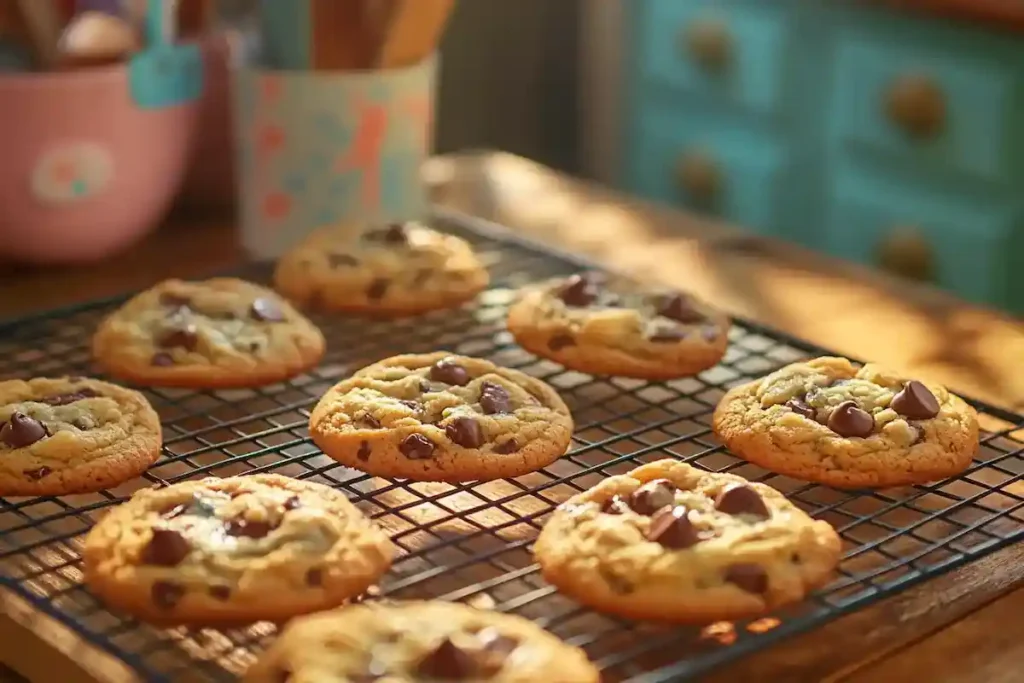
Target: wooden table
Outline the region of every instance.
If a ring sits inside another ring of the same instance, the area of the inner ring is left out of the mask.
[[[957,301],[950,296],[789,246],[772,243],[739,230],[631,199],[577,181],[510,155],[482,153],[437,158],[424,171],[437,203],[508,225],[530,236],[590,256],[620,270],[691,289],[731,311],[853,356],[877,360],[1004,407],[1024,410],[1024,326],[1017,320]],[[1024,576],[1024,546],[1008,549],[769,651],[746,659],[709,681],[745,680],[886,682],[907,680],[998,683],[1020,680],[1024,655],[1024,589],[1014,590]],[[68,269],[0,270],[0,318],[143,287],[169,276],[200,276],[236,263],[242,256],[229,221],[173,221],[126,254],[104,265]],[[74,683],[133,680],[122,667],[87,647],[57,625],[34,614],[15,598],[8,597],[0,621],[0,652],[12,667],[40,683]]]

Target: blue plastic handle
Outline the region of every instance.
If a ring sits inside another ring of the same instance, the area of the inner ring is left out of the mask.
[[[145,23],[145,33],[148,46],[163,45],[169,43],[168,26],[169,7],[173,10],[176,0],[147,0]]]

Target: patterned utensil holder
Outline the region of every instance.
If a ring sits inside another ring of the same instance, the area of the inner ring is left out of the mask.
[[[317,227],[338,222],[375,222],[413,218],[424,212],[426,201],[419,170],[431,147],[437,58],[431,58],[411,68],[355,72],[279,71],[243,66],[235,70],[233,93],[238,161],[239,199],[242,245],[256,259],[274,258]]]

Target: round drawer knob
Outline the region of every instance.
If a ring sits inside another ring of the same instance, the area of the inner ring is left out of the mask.
[[[696,63],[708,70],[720,70],[726,67],[731,62],[733,54],[733,43],[729,28],[724,22],[714,19],[704,19],[693,22],[685,31],[684,40],[687,52]]]
[[[879,265],[886,271],[905,278],[921,281],[931,281],[934,277],[934,258],[932,248],[927,238],[919,229],[909,226],[899,226],[892,229],[880,242],[877,255]]]
[[[723,178],[718,164],[713,157],[703,151],[693,151],[685,154],[680,158],[677,168],[677,183],[690,200],[699,205],[705,206],[714,202],[721,190]]]
[[[899,126],[907,133],[915,137],[923,138],[932,137],[941,132],[946,120],[946,100],[942,89],[933,79],[921,74],[909,74],[899,77],[891,84],[886,96],[885,111],[890,120]]]

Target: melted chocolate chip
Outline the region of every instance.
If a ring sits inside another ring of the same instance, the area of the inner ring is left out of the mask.
[[[172,610],[185,594],[185,588],[179,584],[167,581],[159,581],[154,583],[151,589],[151,598],[154,604],[159,608],[163,610]]]
[[[366,291],[366,295],[368,299],[374,301],[382,299],[385,295],[390,285],[389,279],[379,278],[371,282]]]
[[[648,338],[649,341],[656,343],[675,343],[681,341],[687,337],[686,332],[683,328],[674,326],[660,326],[655,328]]]
[[[165,567],[175,567],[187,558],[192,549],[190,542],[179,532],[169,529],[153,529],[151,539],[142,552],[140,559],[144,564]]]
[[[794,412],[810,420],[816,420],[816,410],[802,400],[798,399],[792,399],[786,402],[785,406],[789,408]]]
[[[372,448],[369,442],[363,439],[360,444],[357,454],[358,459],[365,462],[370,458],[372,452]]]
[[[487,677],[493,675],[503,667],[508,656],[519,647],[520,641],[513,637],[504,635],[492,626],[478,632],[476,636],[480,646],[480,650],[476,659],[477,675]]]
[[[478,448],[485,442],[483,431],[478,421],[469,417],[457,417],[446,426],[446,436],[454,443],[465,448]]]
[[[176,308],[187,307],[191,305],[192,301],[189,297],[169,292],[165,292],[160,295],[159,301],[161,305]]]
[[[442,359],[433,365],[430,369],[429,375],[431,380],[455,386],[465,386],[470,380],[468,371],[462,366],[450,359]]]
[[[249,313],[252,318],[261,322],[282,322],[286,320],[284,312],[277,303],[269,299],[261,298],[257,298],[251,304]]]
[[[201,494],[195,493],[190,503],[177,505],[164,512],[162,515],[165,519],[173,519],[184,515],[188,515],[206,518],[210,518],[214,517],[218,506],[216,502],[204,497]]]
[[[658,303],[656,310],[658,315],[680,322],[689,324],[698,323],[704,321],[705,317],[695,306],[692,298],[683,294],[676,294],[663,297]]]
[[[472,652],[465,650],[446,638],[432,651],[426,654],[418,663],[416,667],[416,673],[424,678],[461,681],[472,676],[477,672],[477,662]]]
[[[637,513],[643,515],[651,515],[663,508],[673,504],[676,488],[668,479],[659,479],[648,482],[633,492],[629,498],[629,506]]]
[[[900,415],[909,419],[922,420],[934,418],[938,414],[940,407],[938,401],[932,392],[922,382],[911,380],[894,396],[890,404],[891,408]]]
[[[241,518],[230,520],[226,525],[226,534],[233,537],[242,537],[256,539],[266,537],[274,528],[270,523],[263,521],[254,521]]]
[[[290,496],[283,504],[283,509],[287,511],[298,509],[301,505],[301,501],[299,496]]]
[[[559,290],[559,296],[565,304],[575,307],[585,307],[598,300],[599,294],[598,284],[591,274],[576,274],[569,277]]]
[[[377,418],[372,415],[367,413],[360,417],[359,420],[362,424],[371,429],[381,429],[381,424]]]
[[[842,437],[865,437],[870,435],[874,428],[874,419],[871,414],[859,408],[854,401],[846,401],[837,406],[828,417],[827,426]]]
[[[221,601],[227,601],[231,595],[231,589],[227,586],[216,585],[209,588],[209,594],[215,599]]]
[[[732,584],[749,593],[762,594],[768,590],[768,576],[761,566],[749,563],[739,563],[728,567],[724,576],[725,581]]]
[[[433,270],[429,268],[420,268],[416,273],[413,279],[413,286],[421,286],[426,284],[434,274]]]
[[[647,539],[658,543],[667,549],[683,549],[691,547],[700,542],[700,535],[689,519],[689,509],[681,505],[673,508],[664,508],[652,517],[651,523],[647,535]]]
[[[617,515],[626,513],[631,509],[627,500],[621,496],[617,495],[603,502],[601,506],[602,513]]]
[[[576,342],[575,338],[568,334],[558,334],[550,338],[548,345],[549,349],[556,352],[569,347],[575,346]]]
[[[399,445],[400,452],[407,458],[411,460],[431,459],[435,450],[435,444],[423,435],[414,433],[407,436]]]
[[[23,470],[22,474],[31,481],[39,481],[52,473],[52,469],[45,466],[43,466],[36,469],[29,469]]]
[[[377,229],[367,233],[367,237],[372,241],[379,241],[391,244],[405,244],[408,238],[404,224],[400,223],[393,223],[383,228]]]
[[[33,444],[48,436],[45,426],[39,421],[20,412],[13,412],[0,430],[0,440],[13,449],[23,448]]]
[[[198,343],[198,335],[197,328],[193,325],[187,325],[167,331],[159,340],[159,346],[166,348],[181,348],[191,351],[197,347]]]
[[[504,387],[490,382],[484,382],[481,387],[481,391],[479,402],[482,409],[485,414],[498,414],[510,412],[510,397]]]
[[[67,405],[85,399],[98,397],[101,395],[91,389],[83,389],[73,393],[57,395],[39,399],[37,402],[52,406],[60,406]]]
[[[400,400],[399,403],[413,410],[413,411],[417,411],[422,407],[418,402],[410,400]]]
[[[307,571],[305,578],[307,584],[311,587],[320,587],[323,583],[323,570],[320,568],[312,568]]]
[[[351,267],[355,267],[359,265],[359,260],[350,254],[336,253],[327,254],[328,265],[332,268]]]
[[[158,352],[152,357],[151,362],[152,365],[158,367],[167,367],[172,366],[176,363],[170,354],[163,352]]]
[[[771,513],[760,494],[749,485],[739,484],[733,484],[721,490],[716,498],[715,506],[718,511],[735,516],[748,516],[760,519],[770,519]]]
[[[506,441],[495,445],[493,449],[495,453],[502,454],[510,454],[519,450],[519,445],[516,439],[511,438]]]

